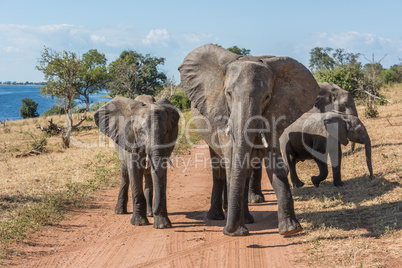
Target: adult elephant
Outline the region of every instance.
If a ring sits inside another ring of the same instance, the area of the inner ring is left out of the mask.
[[[108,136],[113,140],[121,162],[121,183],[115,213],[120,214],[127,213],[128,191],[129,185],[131,186],[133,203],[133,215],[130,224],[137,225],[145,225],[149,224],[147,216],[154,216],[154,228],[170,228],[171,224],[167,212],[166,190],[167,178],[167,166],[177,138],[179,114],[167,99],[163,98],[157,101],[152,96],[140,95],[135,100],[118,96],[114,98],[99,109],[94,116],[95,122],[101,132]],[[143,189],[143,176],[145,176],[145,196]],[[153,195],[155,200],[152,205]]]
[[[342,156],[341,145],[347,145],[348,141],[360,143],[365,145],[367,166],[371,177],[373,176],[371,153],[371,142],[367,131],[365,127],[358,117],[337,112],[317,113],[308,112],[304,114],[286,129],[280,138],[281,150],[284,155],[285,161],[288,165],[293,186],[301,187],[305,184],[298,178],[296,170],[296,162],[309,159],[313,159],[319,167],[319,175],[311,177],[312,182],[317,188],[321,181],[325,180],[328,175],[327,159],[329,154],[333,172],[333,182],[335,186],[342,186],[341,173],[341,158]]]
[[[248,180],[251,175],[252,167],[258,165],[259,161],[253,162],[252,159],[266,158],[265,167],[278,199],[278,206],[279,234],[286,235],[298,232],[302,229],[295,215],[294,206],[289,184],[280,151],[278,140],[284,129],[305,112],[312,107],[316,98],[319,88],[311,73],[301,64],[293,59],[286,57],[265,56],[257,57],[245,57],[230,52],[216,45],[208,44],[198,48],[188,54],[179,68],[181,75],[181,84],[186,94],[190,98],[194,121],[203,138],[209,145],[212,158],[223,159],[225,164],[213,174],[214,184],[212,192],[211,205],[212,210],[222,209],[222,205],[218,205],[221,199],[225,176],[227,178],[228,196],[228,209],[227,222],[222,233],[229,235],[245,235],[249,233],[245,225],[245,217],[252,221],[247,212],[247,206]],[[221,213],[208,213],[214,216]],[[270,141],[268,146],[266,139]]]

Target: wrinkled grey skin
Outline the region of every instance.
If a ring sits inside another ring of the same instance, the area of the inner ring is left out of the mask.
[[[252,57],[241,56],[230,52],[218,46],[210,44],[198,48],[187,55],[179,69],[181,76],[181,84],[191,102],[194,121],[203,138],[210,147],[211,158],[224,159],[224,164],[214,168],[211,207],[208,213],[209,218],[223,219],[224,215],[222,209],[222,194],[225,184],[224,178],[227,178],[228,200],[228,208],[227,222],[222,233],[229,235],[248,235],[245,223],[254,221],[248,210],[247,200],[249,179],[252,175],[252,167],[259,165],[248,160],[255,158],[259,159],[266,158],[265,167],[278,199],[279,234],[287,235],[298,232],[302,229],[295,216],[292,196],[279,146],[279,138],[285,128],[313,106],[315,100],[319,90],[317,83],[309,71],[301,64],[291,58],[270,56]],[[261,143],[261,131],[265,134],[269,144],[268,150]],[[249,129],[257,130],[253,132],[245,132]]]
[[[152,96],[142,95],[134,100],[118,96],[114,98],[98,110],[94,116],[96,125],[99,126],[101,132],[108,136],[113,140],[121,162],[121,183],[115,213],[120,214],[127,213],[128,191],[129,185],[131,186],[133,203],[133,215],[130,223],[138,226],[150,224],[146,216],[154,216],[154,228],[168,228],[172,225],[167,215],[166,191],[168,158],[172,153],[177,138],[179,114],[167,100],[163,98],[155,102]],[[145,177],[145,191],[143,191],[143,177]]]
[[[321,181],[325,180],[328,175],[327,158],[329,154],[331,161],[333,176],[333,182],[335,186],[341,186],[344,184],[341,179],[341,158],[342,156],[341,145],[347,145],[348,141],[360,143],[365,145],[367,166],[371,177],[373,176],[371,156],[371,142],[369,136],[365,127],[358,117],[335,112],[317,113],[310,111],[303,115],[286,129],[280,137],[281,149],[289,169],[293,187],[301,187],[305,184],[298,178],[296,171],[296,162],[308,159],[313,159],[317,164],[319,168],[319,175],[311,177],[312,182],[317,188]]]

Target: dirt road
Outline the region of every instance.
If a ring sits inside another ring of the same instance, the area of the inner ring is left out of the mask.
[[[296,260],[302,256],[301,246],[292,244],[291,240],[284,238],[277,233],[277,205],[275,195],[265,174],[263,180],[263,186],[266,202],[262,204],[250,205],[251,212],[255,219],[255,223],[248,225],[251,234],[246,237],[229,237],[221,234],[225,221],[213,221],[205,219],[209,206],[212,183],[211,167],[201,159],[209,156],[208,149],[199,146],[192,149],[189,154],[174,160],[177,168],[170,168],[168,175],[168,212],[173,225],[171,229],[154,229],[152,225],[138,227],[130,224],[131,215],[115,215],[114,210],[118,189],[101,192],[102,196],[101,201],[94,203],[95,209],[70,214],[56,227],[47,228],[19,246],[18,250],[23,254],[14,257],[11,262],[21,267],[293,267],[303,267]],[[127,208],[132,213],[132,207]],[[153,219],[149,218],[152,224]],[[189,163],[189,167],[184,168]]]

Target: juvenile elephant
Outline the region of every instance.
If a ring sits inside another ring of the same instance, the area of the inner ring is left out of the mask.
[[[317,113],[308,112],[304,114],[284,131],[280,138],[281,150],[289,169],[293,186],[301,187],[305,184],[298,178],[296,171],[296,162],[308,159],[313,159],[317,164],[319,168],[319,175],[311,177],[312,182],[317,188],[321,181],[325,180],[328,175],[327,159],[329,154],[333,172],[333,182],[335,186],[342,186],[341,173],[341,156],[342,158],[341,144],[346,146],[349,141],[365,144],[367,166],[371,177],[373,176],[371,156],[371,142],[369,136],[365,127],[358,117],[337,112]]]
[[[108,136],[113,140],[121,162],[121,183],[115,213],[120,214],[127,213],[128,191],[129,185],[131,186],[133,203],[133,215],[130,223],[138,226],[150,224],[146,216],[154,216],[154,228],[168,228],[172,226],[168,217],[166,200],[167,166],[177,138],[179,114],[174,108],[169,101],[163,98],[156,102],[152,96],[141,95],[134,100],[118,96],[114,98],[99,109],[94,116],[96,125],[99,126],[101,132]],[[145,176],[145,197],[143,189],[143,176]],[[154,203],[152,201],[154,195]]]
[[[295,216],[293,201],[279,146],[279,137],[285,128],[313,106],[319,87],[312,75],[303,65],[291,58],[270,56],[250,57],[238,55],[218,46],[210,44],[198,48],[188,54],[179,68],[181,75],[181,84],[186,94],[190,98],[194,121],[203,138],[210,147],[211,159],[221,159],[225,164],[214,167],[211,206],[208,214],[210,218],[223,219],[222,202],[222,193],[227,177],[228,201],[227,223],[222,232],[227,235],[247,235],[248,231],[244,222],[254,222],[248,210],[247,198],[248,192],[248,183],[253,167],[258,165],[261,161],[252,162],[252,159],[268,158],[265,167],[278,199],[279,234],[287,235],[298,232],[302,229]]]
[[[351,94],[347,91],[334,84],[324,82],[318,84],[320,88],[319,92],[316,99],[313,107],[308,111],[311,113],[323,113],[332,111],[336,111],[341,112],[347,115],[352,115],[357,117],[358,114],[354,100]],[[250,179],[249,188],[249,194],[248,201],[251,203],[256,203],[263,202],[263,196],[261,190],[261,171],[254,169],[253,171],[253,175]],[[351,145],[352,151],[354,150],[355,144],[352,140]],[[297,186],[301,187],[303,183],[298,181]]]
[[[354,100],[352,96],[348,91],[344,90],[335,84],[331,84],[326,82],[322,82],[324,83],[319,83],[320,90],[318,95],[314,106],[314,110],[318,112],[317,110],[322,113],[331,111],[333,110],[341,112],[348,115],[352,115],[358,117],[358,114]],[[354,152],[355,143],[351,141],[351,148]]]

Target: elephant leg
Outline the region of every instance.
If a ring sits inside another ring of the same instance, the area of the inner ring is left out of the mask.
[[[211,205],[209,210],[207,214],[207,218],[213,220],[224,220],[225,216],[223,210],[222,200],[225,193],[226,176],[224,168],[221,167],[219,158],[210,147],[210,152],[213,174],[213,184],[211,198]]]
[[[265,162],[265,166],[267,173],[272,185],[276,195],[278,202],[278,226],[279,234],[284,235],[290,235],[301,231],[302,227],[296,218],[294,210],[294,204],[287,175],[286,167],[279,150],[267,152],[269,157]]]
[[[342,154],[341,147],[340,143],[336,144],[338,145],[337,148],[334,149],[329,151],[330,156],[333,174],[333,182],[334,186],[343,186],[344,184],[341,179],[341,164]]]
[[[290,154],[288,155],[287,156],[287,160],[289,167],[290,175],[293,186],[299,188],[304,186],[304,184],[299,178],[297,174],[296,169],[297,160],[295,156]]]
[[[133,206],[133,215],[131,219],[131,224],[138,226],[144,225],[148,225],[149,222],[146,216],[146,202],[143,190],[143,178],[144,170],[140,168],[139,169],[140,165],[136,165],[136,163],[133,163],[134,166],[128,169],[130,184],[132,192]]]
[[[317,176],[312,176],[311,179],[312,182],[315,187],[319,187],[320,182],[324,181],[327,178],[328,174],[328,167],[327,163],[323,162],[316,158],[314,158],[314,160],[316,163],[319,169],[319,175]]]
[[[222,194],[223,204],[223,208],[226,213],[228,210],[228,193],[226,179],[226,172],[223,168],[222,171],[223,169],[223,176],[225,177],[224,182],[223,189],[224,189]]]
[[[119,191],[117,203],[115,209],[115,213],[118,214],[127,214],[128,193],[129,185],[129,176],[126,161],[121,161],[121,180],[120,189]]]
[[[252,173],[250,179],[248,190],[248,202],[253,203],[261,203],[265,201],[264,195],[263,195],[261,187],[262,171],[262,167],[260,162],[259,164],[252,168]]]
[[[148,174],[144,174],[145,180],[144,193],[146,201],[147,211],[146,215],[149,217],[153,217],[152,207],[153,193],[153,186],[152,177],[150,173],[146,173]]]
[[[248,197],[249,191],[249,185],[251,178],[252,177],[250,177],[248,178],[247,178],[245,190],[244,197],[244,204],[243,202],[244,210],[244,222],[245,224],[249,224],[254,223],[254,218],[250,213],[248,204],[249,200],[249,195]],[[253,172],[251,167],[250,169],[250,175],[251,176]],[[261,170],[261,165],[260,168]]]

